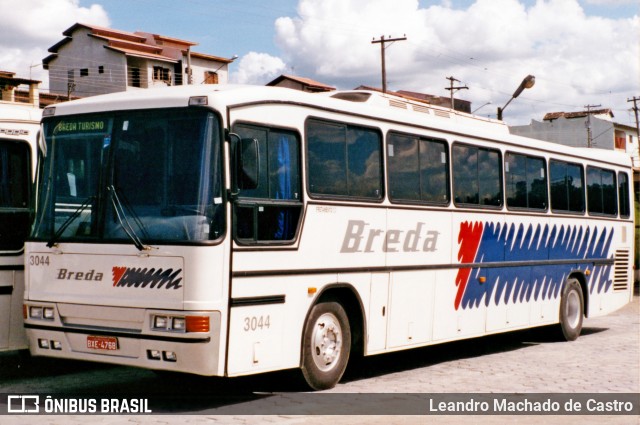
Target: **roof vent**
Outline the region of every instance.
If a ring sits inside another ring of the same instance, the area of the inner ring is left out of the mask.
[[[407,104],[404,102],[391,99],[389,101],[389,105],[393,107],[395,107],[403,109],[407,109]]]
[[[412,105],[413,110],[416,112],[426,113],[428,114],[430,110],[428,107],[419,105]]]
[[[334,98],[354,102],[364,102],[368,101],[371,96],[371,93],[363,92],[338,92],[330,97]]]

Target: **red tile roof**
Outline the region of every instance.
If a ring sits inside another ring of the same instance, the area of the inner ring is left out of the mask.
[[[144,57],[167,61],[176,62],[181,50],[183,51],[198,44],[193,42],[165,36],[137,31],[133,33],[99,26],[76,23],[62,33],[67,36],[49,48],[49,52],[54,53],[43,60],[45,67],[55,58],[58,51],[61,47],[71,41],[73,33],[80,28],[88,29],[91,37],[97,38],[107,42],[107,48],[121,52],[127,55]],[[163,44],[167,41],[167,45]]]
[[[316,89],[320,91],[332,91],[336,88],[316,81],[308,78],[288,75],[283,74],[265,85],[269,86],[273,86],[277,85],[284,80],[291,80],[307,86],[313,89]]]
[[[572,112],[554,112],[545,114],[543,121],[551,121],[560,118],[572,119],[575,118],[583,118],[590,114],[591,115],[608,115],[614,117],[613,113],[611,109],[605,108],[607,109],[602,109],[586,111]]]

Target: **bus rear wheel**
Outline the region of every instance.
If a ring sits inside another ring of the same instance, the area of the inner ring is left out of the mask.
[[[349,321],[343,306],[337,302],[331,301],[318,303],[312,308],[304,329],[302,349],[302,360],[301,371],[306,382],[313,390],[320,390],[332,388],[339,382],[346,369],[351,349],[351,334]]]
[[[560,307],[559,318],[560,322],[559,327],[559,333],[566,341],[573,341],[577,339],[581,332],[584,313],[584,303],[582,289],[577,279],[571,278],[567,280],[562,292]]]

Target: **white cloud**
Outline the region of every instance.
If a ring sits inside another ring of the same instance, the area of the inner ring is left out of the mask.
[[[0,70],[15,72],[17,77],[38,79],[43,81],[42,86],[45,90],[48,86],[47,72],[41,68],[41,60],[48,55],[47,49],[63,38],[62,32],[77,22],[105,26],[109,26],[109,19],[103,7],[95,4],[88,7],[80,7],[79,0],[0,0],[0,8],[3,12],[2,24],[0,26]]]
[[[636,4],[637,6],[637,0],[582,0],[587,4],[597,5],[608,6],[612,6],[629,5]]]
[[[237,71],[233,73],[230,77],[231,82],[241,84],[256,84],[263,85],[274,79],[285,71],[286,66],[282,59],[263,53],[251,52],[241,58]]]
[[[636,16],[617,20],[586,15],[578,0],[538,0],[533,4],[515,0],[476,0],[465,9],[451,7],[448,1],[422,8],[416,0],[299,0],[297,17],[281,17],[275,23],[277,43],[287,64],[295,69],[295,73],[346,89],[362,84],[380,86],[380,45],[370,43],[382,35],[396,37],[406,34],[408,40],[395,43],[386,48],[388,88],[411,90],[446,96],[447,76],[453,76],[469,86],[470,90],[460,91],[457,95],[472,101],[476,107],[490,100],[497,106],[504,104],[526,74],[536,75],[536,86],[511,104],[504,115],[511,121],[528,122],[530,118],[540,119],[545,112],[560,110],[578,110],[590,103],[613,108],[619,122],[627,121],[627,97],[640,95],[638,58],[640,51],[637,35],[640,29],[640,18]],[[485,113],[493,112],[487,107]]]

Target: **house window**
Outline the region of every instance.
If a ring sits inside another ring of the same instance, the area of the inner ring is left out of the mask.
[[[141,87],[141,73],[139,68],[137,67],[132,67],[129,69],[130,77],[130,85],[133,87]]]
[[[218,84],[219,80],[218,79],[218,75],[216,72],[210,71],[205,71],[205,75],[204,84]]]
[[[615,149],[617,150],[626,151],[626,136],[625,132],[619,130],[615,130]]]
[[[80,75],[81,77],[85,77],[89,75],[89,71],[88,68],[84,68],[80,69]]]
[[[98,72],[99,74],[103,74],[104,72],[104,66],[99,66],[98,68]]]
[[[162,81],[168,83],[172,82],[171,81],[171,74],[169,69],[159,66],[154,66],[153,69],[153,80],[156,81]]]

